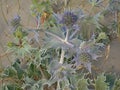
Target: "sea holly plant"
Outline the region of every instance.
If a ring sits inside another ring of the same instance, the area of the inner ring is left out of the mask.
[[[46,36],[47,35],[45,39],[46,44],[43,48],[49,49],[48,48],[60,49],[60,56],[58,57],[53,58],[52,62],[51,62],[49,67],[48,70],[50,69],[51,72],[53,71],[53,73],[51,73],[51,78],[50,79],[49,83],[53,83],[57,82],[58,84],[58,90],[61,89],[60,84],[61,83],[71,77],[68,77],[73,75],[71,74],[76,74],[76,70],[80,68],[78,67],[85,67],[88,71],[88,72],[92,73],[91,69],[92,65],[92,61],[93,63],[95,59],[96,61],[98,57],[101,57],[101,55],[98,55],[97,52],[101,52],[99,48],[105,46],[102,44],[96,42],[98,41],[105,38],[106,36],[104,33],[99,35],[99,37],[95,38],[94,34],[88,41],[85,41],[79,38],[79,35],[77,35],[77,29],[79,32],[79,26],[74,28],[72,27],[77,26],[77,21],[80,19],[78,15],[71,11],[65,11],[65,13],[60,17],[62,17],[59,21],[55,21],[60,24],[58,25],[53,25],[52,27],[45,31]],[[69,81],[69,85],[67,85],[69,88],[70,90],[71,86]],[[94,51],[95,49],[96,47],[96,51]],[[74,32],[74,36],[73,34]],[[69,60],[69,64],[68,62]],[[75,88],[74,86],[73,88]]]
[[[92,32],[90,38],[84,39],[83,38],[81,34],[81,27],[80,22],[85,21],[89,21],[86,23],[91,23],[91,21],[94,21],[93,24],[100,28],[99,23],[99,17],[100,13],[91,18],[82,11],[82,9],[78,10],[72,10],[66,9],[62,12],[54,12],[53,8],[52,8],[55,3],[55,1],[49,0],[45,0],[41,1],[37,0],[33,0],[32,12],[33,12],[36,17],[37,23],[37,29],[33,30],[27,29],[27,30],[21,25],[20,20],[21,20],[19,16],[15,17],[12,21],[11,24],[13,27],[12,32],[15,40],[12,42],[8,42],[7,47],[8,45],[8,51],[11,51],[13,55],[15,60],[14,61],[9,67],[5,68],[5,69],[1,75],[1,78],[4,82],[2,86],[2,90],[45,90],[49,88],[48,90],[50,90],[50,88],[54,88],[56,90],[90,90],[89,86],[93,84],[93,89],[99,90],[99,85],[102,89],[100,90],[107,90],[108,86],[108,84],[104,81],[106,81],[105,77],[103,74],[97,78],[94,83],[94,78],[87,78],[86,75],[92,75],[94,62],[98,62],[98,58],[102,57],[103,51],[104,48],[105,50],[105,44],[100,40],[106,39],[107,35],[103,32],[101,32],[97,35],[95,34],[96,32]],[[43,40],[43,42],[41,46],[37,45],[39,46],[34,47],[34,43],[30,43],[32,39],[27,38],[30,32],[35,32],[35,36],[33,36],[34,40],[38,42],[39,42],[39,39]],[[40,38],[39,38],[39,34],[37,33],[38,31],[44,33],[46,37]],[[5,81],[8,80],[8,82]],[[93,2],[96,3],[98,2]],[[104,87],[101,86],[103,85]]]
[[[54,83],[58,81],[58,89],[60,89],[60,85],[59,84],[65,79],[66,81],[69,76],[71,72],[72,75],[73,71],[75,72],[80,67],[85,67],[90,73],[92,72],[91,70],[92,64],[91,66],[93,59],[96,60],[97,60],[98,57],[101,57],[101,55],[96,55],[97,51],[100,52],[99,47],[103,47],[104,45],[105,44],[98,43],[96,42],[102,39],[106,38],[105,34],[100,33],[99,37],[95,38],[94,33],[92,36],[88,41],[83,41],[85,40],[80,39],[80,35],[78,33],[80,30],[80,28],[78,24],[78,21],[84,19],[84,15],[80,13],[83,13],[81,12],[76,12],[69,10],[67,10],[62,14],[63,13],[59,14],[53,13],[50,18],[52,18],[49,20],[52,20],[50,26],[45,26],[49,28],[43,31],[45,32],[46,36],[44,39],[45,45],[41,48],[48,49],[50,48],[55,49],[55,50],[58,55],[54,57],[52,55],[51,58],[50,66],[48,66],[49,74],[50,72],[51,76],[49,83],[53,83],[47,85],[51,85]],[[95,53],[94,48],[98,49],[97,50]],[[68,61],[68,60],[70,60],[69,64]],[[60,49],[59,50],[59,51],[56,50]],[[69,72],[67,71],[68,69],[69,71]],[[42,16],[41,18],[43,18]],[[75,68],[72,68],[73,67]]]
[[[20,57],[23,57],[30,53],[30,49],[31,51],[32,49],[27,40],[27,38],[28,32],[26,31],[25,30],[22,26],[20,22],[21,20],[20,16],[18,14],[11,22],[12,29],[11,32],[12,33],[14,37],[14,41],[11,41],[7,43],[7,49],[8,47],[7,51],[10,52],[14,52],[14,54]]]

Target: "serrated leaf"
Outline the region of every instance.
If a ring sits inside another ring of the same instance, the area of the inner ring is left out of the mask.
[[[45,46],[42,48],[54,48],[61,47],[61,44],[63,46],[61,42],[57,39],[52,37],[48,37],[50,38],[46,38],[45,42]]]
[[[76,47],[79,47],[82,41],[80,40],[81,39],[75,38],[69,41],[74,44],[75,44]]]
[[[92,73],[91,68],[92,66],[90,62],[86,63],[85,62],[85,66],[91,74],[91,71]]]
[[[119,79],[115,81],[113,88],[113,90],[120,90],[120,79]]]
[[[31,78],[27,77],[24,78],[25,84],[33,85],[35,85],[33,84],[37,82]]]
[[[104,74],[100,74],[102,75],[99,75],[95,81],[95,90],[108,90],[109,89],[108,85],[109,84],[105,82],[106,80],[106,76],[105,78]]]
[[[18,79],[21,79],[22,78],[24,73],[25,73],[21,68],[19,64],[20,63],[14,62],[14,64],[12,65],[17,72]]]
[[[61,29],[59,25],[58,27],[54,25],[54,26],[50,28],[51,29],[47,31],[58,36],[62,38],[66,38],[65,37],[64,33]]]
[[[64,90],[69,90],[70,88],[70,84],[68,79],[66,78],[60,83],[61,85],[61,89]]]
[[[3,86],[3,90],[21,90],[23,89],[19,86],[15,84],[8,84]]]
[[[110,90],[112,90],[112,88],[114,84],[116,79],[116,75],[111,73],[105,75],[106,77],[106,83],[109,83]]]
[[[107,35],[103,32],[102,32],[98,34],[100,35],[97,37],[97,39],[98,41],[102,39],[107,39]]]
[[[28,66],[27,73],[29,77],[35,77],[40,78],[41,77],[41,73],[39,69],[37,68],[37,64],[36,64],[33,62],[31,62]]]
[[[45,31],[47,32],[45,32],[47,35],[44,42],[45,42],[45,47],[48,48],[71,48],[75,46],[69,42],[64,42],[66,41],[62,38],[58,36],[57,35],[50,32]]]
[[[7,67],[4,71],[2,75],[4,77],[8,76],[6,77],[12,77],[16,75],[16,70],[12,67]]]
[[[79,80],[77,86],[77,90],[90,90],[88,88],[88,84],[87,79],[82,78],[82,79]]]

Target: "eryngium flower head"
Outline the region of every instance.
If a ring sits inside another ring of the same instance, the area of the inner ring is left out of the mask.
[[[84,52],[80,53],[79,57],[81,62],[90,62],[92,60],[92,56],[87,52]]]
[[[20,24],[21,19],[19,15],[16,16],[12,19],[11,24],[13,27],[18,27]]]
[[[66,11],[62,17],[62,21],[61,22],[67,26],[72,26],[77,22],[78,18],[79,17],[72,12],[68,11],[67,12]]]

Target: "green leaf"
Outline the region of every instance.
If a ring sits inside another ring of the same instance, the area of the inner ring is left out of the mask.
[[[98,37],[97,39],[99,40],[104,39],[108,38],[107,37],[105,33],[103,32],[101,32]]]
[[[7,67],[4,71],[2,75],[4,77],[8,76],[6,77],[12,77],[16,75],[16,70],[12,67]]]
[[[35,85],[33,84],[37,82],[31,78],[27,77],[24,78],[25,84],[33,85]]]
[[[8,85],[4,85],[2,90],[21,90],[23,89],[19,86],[15,84],[6,84]]]
[[[68,42],[65,42],[65,40],[59,36],[51,32],[46,31],[45,34],[46,32],[46,38],[43,40],[45,40],[44,43],[45,41],[45,46],[43,47],[48,48],[69,48],[74,46],[74,45]]]
[[[110,90],[111,90],[114,84],[116,79],[116,75],[114,74],[109,73],[109,74],[104,75],[106,76],[106,83],[109,83]]]
[[[35,77],[40,78],[41,77],[41,73],[39,69],[37,68],[37,64],[36,64],[33,62],[31,62],[28,66],[27,73],[29,77]]]
[[[39,0],[32,0],[32,2],[33,4],[37,4]]]
[[[68,79],[67,78],[65,79],[60,83],[61,85],[61,89],[64,90],[69,90],[70,88],[70,84]]]
[[[50,20],[49,24],[51,22],[53,26],[48,29],[48,30],[45,31],[46,34],[47,34],[47,37],[49,35],[49,37],[53,35],[55,36],[57,36],[64,39],[65,38],[64,32],[61,30],[61,26],[60,25],[55,25],[55,21],[54,21],[54,18]],[[51,35],[49,34],[48,33],[51,33]],[[49,32],[47,33],[47,32]]]
[[[77,90],[90,90],[88,88],[88,84],[87,79],[82,78],[82,79],[79,80],[77,86]]]
[[[31,10],[33,15],[36,16],[39,14],[41,14],[46,11],[47,12],[51,12],[52,10],[50,1],[48,0],[44,1],[34,0],[32,1]]]
[[[36,81],[28,77],[27,77],[23,80],[25,80],[25,83],[22,88],[26,90],[26,89],[29,90],[27,89],[32,90],[43,90],[44,83],[47,81],[44,79],[42,79],[38,81]]]
[[[12,65],[17,72],[18,79],[21,79],[23,76],[24,72],[21,68],[19,63],[15,62],[14,61],[13,65]]]
[[[104,74],[100,74],[102,75],[99,75],[95,81],[95,90],[108,90],[109,89],[108,85],[109,84],[105,82],[106,80],[106,76],[105,78]]]
[[[77,39],[79,38],[75,38],[70,41],[75,45],[77,46],[75,47],[79,47],[82,41],[83,40]]]
[[[113,90],[120,90],[120,79],[119,79],[115,81],[113,88]]]
[[[44,85],[44,82],[47,80],[40,80],[32,86],[31,90],[45,90],[43,89]]]
[[[47,38],[46,36],[45,41],[45,46],[43,48],[47,49],[50,48],[56,48],[61,46],[61,42],[57,39],[53,37],[49,37]],[[62,44],[62,46],[63,46],[63,45]]]

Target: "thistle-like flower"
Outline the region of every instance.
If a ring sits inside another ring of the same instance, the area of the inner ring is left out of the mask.
[[[80,53],[79,57],[82,63],[83,62],[90,62],[91,59],[92,61],[92,56],[87,52],[84,52]]]
[[[64,13],[62,17],[61,23],[65,24],[67,26],[72,26],[77,22],[78,18],[79,17],[72,12],[68,11]]]
[[[20,23],[21,19],[19,15],[18,15],[16,16],[11,20],[10,24],[12,27],[11,31],[13,32],[11,33],[15,32],[18,27],[22,25]]]
[[[16,16],[12,19],[11,24],[13,27],[18,27],[20,24],[21,19],[19,15]]]

